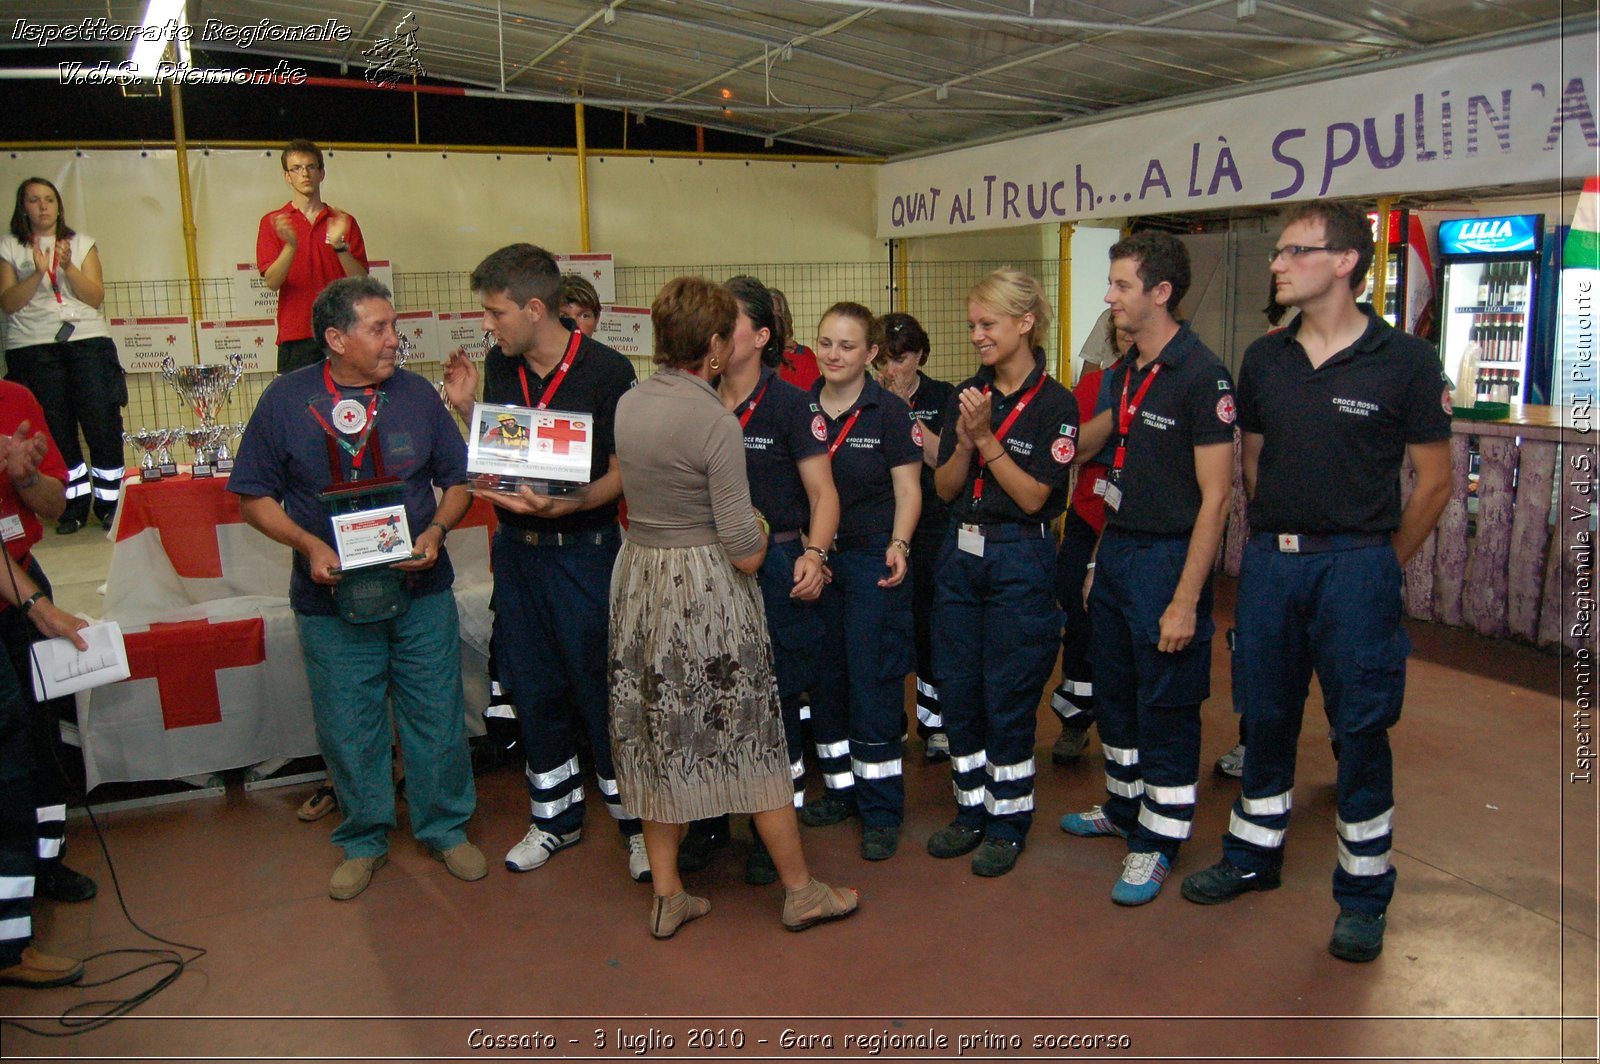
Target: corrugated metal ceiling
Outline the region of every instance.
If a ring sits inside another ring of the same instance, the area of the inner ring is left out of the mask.
[[[358,78],[367,64],[361,53],[409,15],[426,78],[548,100],[585,99],[590,103],[849,154],[890,156],[951,146],[1120,108],[1374,59],[1400,56],[1442,44],[1547,24],[1562,16],[1562,0],[1361,0],[1333,4],[1314,0],[954,0],[898,3],[893,0],[763,0],[759,3],[698,0],[408,0],[323,0],[314,7],[295,0],[188,0],[189,24],[202,29],[210,18],[232,26],[298,26],[331,18],[352,31],[349,42],[257,42],[239,54],[343,63]],[[101,16],[136,25],[144,14],[143,0],[39,0],[0,3],[5,37],[20,16],[45,25]]]

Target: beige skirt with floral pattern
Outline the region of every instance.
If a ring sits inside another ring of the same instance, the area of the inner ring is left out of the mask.
[[[790,804],[792,786],[764,611],[755,578],[735,570],[721,545],[656,549],[625,542],[615,565],[611,587],[609,657],[611,745],[622,805],[633,815],[658,822],[681,823],[730,813],[753,813]]]

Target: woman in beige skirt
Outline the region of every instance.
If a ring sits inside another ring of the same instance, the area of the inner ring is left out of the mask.
[[[755,576],[767,551],[764,523],[750,505],[741,429],[710,383],[727,357],[738,310],[732,294],[702,278],[678,278],[664,287],[652,306],[658,372],[622,398],[617,407],[616,448],[631,522],[612,577],[610,626],[611,743],[622,803],[641,817],[653,876],[652,934],[663,939],[711,909],[708,901],[685,893],[677,869],[677,850],[685,823],[726,813],[750,813],[785,886],[784,927],[800,930],[853,912],[857,893],[830,887],[811,878],[801,849],[770,646]]]

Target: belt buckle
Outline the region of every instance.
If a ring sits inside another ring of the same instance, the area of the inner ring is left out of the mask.
[[[1289,553],[1297,553],[1301,552],[1300,536],[1293,534],[1278,534],[1277,539],[1277,547],[1280,552]]]

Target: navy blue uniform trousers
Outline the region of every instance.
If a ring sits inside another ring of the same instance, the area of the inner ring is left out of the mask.
[[[1065,515],[1063,536],[1058,549],[1056,565],[1056,597],[1064,616],[1061,637],[1061,687],[1070,703],[1064,707],[1052,701],[1052,709],[1067,727],[1084,728],[1093,722],[1094,698],[1093,671],[1091,660],[1092,637],[1089,616],[1083,600],[1083,585],[1099,536],[1088,522],[1069,509]]]
[[[1128,833],[1130,852],[1160,852],[1173,859],[1192,830],[1200,744],[1199,706],[1209,694],[1210,642],[1213,635],[1212,582],[1209,573],[1197,604],[1195,634],[1187,648],[1172,654],[1160,651],[1160,618],[1171,602],[1187,556],[1189,536],[1148,536],[1108,528],[1101,541],[1090,604],[1096,699],[1096,720],[1106,761],[1107,799],[1104,810],[1114,824]]]
[[[608,809],[625,835],[638,833],[638,821],[627,816],[620,803],[609,742],[608,673],[609,589],[612,569],[620,544],[620,532],[614,527],[605,531],[602,543],[529,546],[503,525],[493,544],[496,666],[516,711],[523,739],[532,823],[554,834],[567,834],[581,827],[584,811],[582,783],[571,733],[574,712],[589,736],[598,784]]]
[[[1392,760],[1387,731],[1400,719],[1410,643],[1400,623],[1400,568],[1393,548],[1386,543],[1307,553],[1280,553],[1271,534],[1257,534],[1246,546],[1237,607],[1237,681],[1241,684],[1247,754],[1240,798],[1236,801],[1223,842],[1225,857],[1239,868],[1258,871],[1280,865],[1291,806],[1298,740],[1312,671],[1316,671],[1339,758],[1336,788],[1337,863],[1333,875],[1333,895],[1342,907],[1375,914],[1386,911],[1397,878],[1390,862],[1394,805]]]
[[[1034,749],[1038,707],[1055,661],[1062,617],[1052,597],[1056,545],[1035,525],[990,526],[982,558],[958,549],[956,526],[948,532],[940,557],[934,608],[934,663],[950,750],[958,822],[996,838],[1021,843],[1030,829],[1033,815]]]
[[[856,802],[864,825],[871,827],[899,827],[905,813],[902,756],[904,728],[904,677],[913,669],[913,652],[910,574],[895,588],[879,588],[877,582],[889,573],[883,561],[889,538],[885,533],[834,551],[829,560],[833,578],[819,599],[825,633],[816,682],[812,689],[812,726],[822,772],[829,790]]]
[[[804,771],[803,726],[799,716],[799,707],[805,694],[816,683],[817,657],[825,637],[823,613],[817,602],[801,602],[791,597],[796,562],[805,549],[797,539],[780,543],[771,543],[757,576],[774,654],[775,677],[779,688],[781,712],[797,807],[803,803],[803,775]]]

